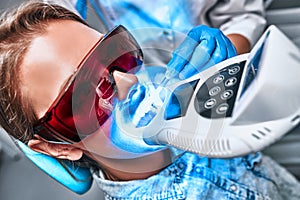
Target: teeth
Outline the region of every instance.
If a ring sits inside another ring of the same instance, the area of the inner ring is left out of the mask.
[[[136,126],[136,127],[140,128],[138,127],[143,127],[149,124],[151,120],[155,117],[156,113],[157,112],[150,111],[146,113],[145,114],[142,118],[141,118]]]

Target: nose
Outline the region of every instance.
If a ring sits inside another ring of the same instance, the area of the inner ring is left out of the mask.
[[[129,74],[118,71],[114,71],[113,74],[113,75],[116,85],[118,92],[118,96],[119,100],[125,99],[129,90],[132,86],[138,82],[138,80],[136,76],[132,74]]]

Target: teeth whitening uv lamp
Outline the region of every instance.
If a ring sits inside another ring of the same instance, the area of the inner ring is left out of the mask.
[[[300,51],[278,28],[272,25],[266,31],[256,44],[249,54],[244,54],[222,62],[186,80],[166,86],[171,92],[154,118],[142,131],[144,141],[149,144],[159,144],[175,146],[180,149],[197,153],[204,156],[211,157],[225,158],[243,155],[260,150],[279,139],[300,122]],[[168,114],[174,102],[180,105],[180,111],[173,115]]]

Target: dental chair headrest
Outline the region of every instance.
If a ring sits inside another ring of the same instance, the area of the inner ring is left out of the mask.
[[[26,145],[20,141],[16,139],[16,143],[18,146],[26,156],[28,158],[37,166],[41,169],[52,178],[54,179],[69,189],[78,194],[83,194],[89,190],[92,184],[92,179],[90,170],[87,168],[80,167],[70,161],[64,160],[59,162],[57,159],[47,155],[33,151]],[[60,162],[63,162],[65,166],[63,166]]]

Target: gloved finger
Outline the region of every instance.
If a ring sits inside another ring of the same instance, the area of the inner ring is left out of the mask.
[[[226,59],[227,57],[228,51],[226,42],[223,38],[221,33],[220,36],[216,41],[216,47],[213,53],[212,52],[211,60],[212,60],[214,64],[216,64]]]
[[[168,68],[176,70],[178,72],[180,72],[184,67],[192,55],[194,51],[194,49],[198,46],[198,42],[193,39],[189,37],[186,37],[184,40],[176,50],[172,53],[172,57],[170,61],[168,62],[167,67]]]
[[[192,56],[189,61],[182,70],[179,75],[180,80],[181,79],[185,79],[192,76],[201,71],[202,71],[203,66],[211,59],[211,53],[213,52],[216,45],[216,44],[215,40],[203,40],[196,48],[193,53]]]
[[[212,60],[214,59],[209,59],[207,63],[203,66],[202,65],[201,71],[203,71],[215,65],[216,63]],[[194,74],[199,73],[199,71],[198,71]]]
[[[216,41],[216,47],[209,60],[203,67],[202,65],[201,71],[205,70],[222,61],[226,59],[227,59],[228,51],[226,44],[226,42],[222,37],[218,37],[218,39]]]
[[[237,55],[237,52],[235,47],[229,39],[224,35],[222,35],[223,38],[226,43],[227,49],[227,58],[229,58],[233,57]]]

